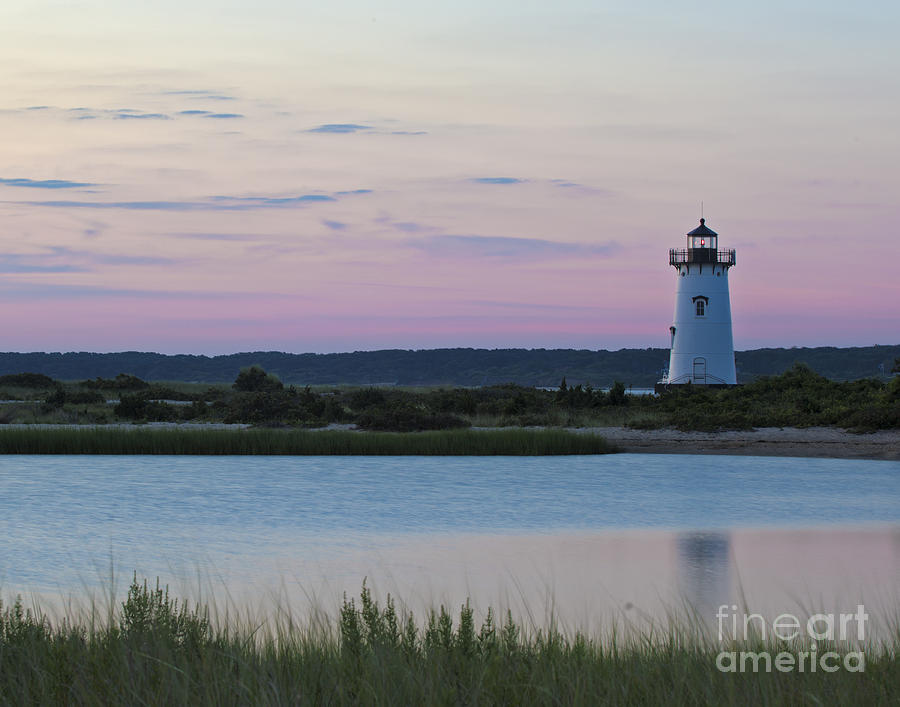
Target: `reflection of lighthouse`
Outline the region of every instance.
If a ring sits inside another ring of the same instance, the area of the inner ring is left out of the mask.
[[[717,234],[705,225],[705,219],[701,218],[699,227],[687,233],[687,250],[670,249],[669,262],[677,270],[677,285],[673,324],[671,328],[671,349],[668,377],[661,382],[667,384],[735,385],[736,381],[728,280],[729,268],[735,265],[735,250],[719,251],[717,247]]]
[[[678,551],[679,585],[684,599],[692,609],[704,616],[708,616],[711,609],[725,603],[731,603],[729,573],[731,561],[730,537],[727,532],[714,532],[687,532],[678,534],[676,540]]]

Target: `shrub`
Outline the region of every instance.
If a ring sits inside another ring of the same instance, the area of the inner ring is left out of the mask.
[[[114,379],[106,379],[99,377],[95,379],[82,381],[81,386],[94,389],[131,390],[143,390],[149,388],[150,384],[143,380],[133,375],[121,373]]]
[[[179,410],[174,406],[164,402],[151,399],[145,394],[137,394],[133,395],[122,395],[119,402],[114,409],[115,414],[121,418],[137,421],[148,421],[169,422],[176,421],[180,418]]]
[[[24,372],[26,373],[12,374],[0,376],[0,386],[31,388],[52,388],[59,384],[55,380],[43,374]]]
[[[383,406],[386,402],[386,395],[380,390],[374,387],[370,387],[354,391],[350,396],[349,405],[354,411],[361,411],[371,407],[378,407]]]
[[[268,373],[262,368],[258,366],[252,366],[241,370],[234,383],[233,388],[238,391],[245,392],[269,392],[283,389],[285,385],[275,376]]]
[[[210,625],[207,610],[198,608],[191,612],[184,603],[179,607],[178,600],[169,598],[168,586],[161,590],[158,577],[155,589],[149,589],[145,578],[142,585],[137,583],[136,572],[125,601],[122,606],[119,628],[124,639],[129,643],[145,650],[162,644],[171,647],[196,649],[210,638]]]
[[[65,402],[76,404],[104,404],[106,401],[106,397],[98,391],[75,391],[67,390],[65,393]]]

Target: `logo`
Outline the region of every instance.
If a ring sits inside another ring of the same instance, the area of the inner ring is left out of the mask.
[[[865,672],[865,653],[861,650],[839,653],[833,650],[821,650],[819,643],[824,641],[858,645],[865,641],[866,626],[869,616],[861,603],[853,613],[814,614],[803,623],[795,614],[781,613],[770,623],[760,614],[739,614],[737,605],[721,605],[716,613],[718,642],[723,643],[728,640],[749,645],[770,646],[794,641],[804,650],[721,651],[716,658],[716,667],[723,672],[793,672],[836,672],[842,668],[848,672]]]

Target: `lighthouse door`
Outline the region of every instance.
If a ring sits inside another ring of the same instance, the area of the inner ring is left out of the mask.
[[[705,382],[706,376],[706,359],[701,357],[693,359],[693,381]]]

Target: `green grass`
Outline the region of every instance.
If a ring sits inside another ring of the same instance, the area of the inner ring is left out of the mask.
[[[23,402],[20,403],[0,405],[0,425],[11,424],[57,424],[62,425],[89,424],[93,425],[115,423],[116,419],[113,410],[113,406],[104,404],[66,404],[62,407],[48,410],[39,402]]]
[[[65,428],[51,429],[0,429],[0,454],[179,454],[214,455],[528,455],[602,454],[617,451],[614,447],[599,436],[573,433],[561,430],[501,430],[481,431],[459,430],[410,433],[391,433],[297,430],[199,430],[97,427],[84,429]]]
[[[364,586],[359,601],[345,599],[337,621],[315,614],[302,622],[285,612],[268,621],[213,617],[205,606],[188,607],[170,598],[167,590],[134,581],[124,603],[105,612],[71,613],[53,623],[16,605],[0,609],[0,704],[206,705],[451,705],[455,704],[622,705],[769,705],[896,704],[900,697],[900,634],[886,650],[867,650],[865,672],[721,672],[715,666],[720,647],[688,622],[653,633],[612,635],[602,639],[550,629],[534,630],[488,613],[479,626],[468,603],[452,611],[441,607],[418,619],[397,607],[389,596],[381,607]],[[796,654],[803,646],[743,645],[739,648],[757,651],[766,648]]]

